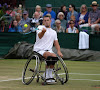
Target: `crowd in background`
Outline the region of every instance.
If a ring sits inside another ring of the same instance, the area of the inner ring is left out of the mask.
[[[66,9],[66,5],[62,5],[58,11],[57,12],[53,11],[53,6],[50,4],[46,4],[46,11],[44,12],[42,12],[42,10],[41,6],[37,5],[36,4],[35,11],[33,14],[33,16],[29,17],[29,12],[22,8],[24,7],[20,4],[17,8],[16,6],[12,8],[9,4],[8,6],[7,3],[1,4],[0,5],[0,32],[25,32],[34,31],[34,27],[36,27],[43,24],[43,18],[46,14],[47,15],[51,18],[51,28],[52,28],[57,31],[57,33],[63,32],[64,33],[79,33],[80,29],[84,27],[90,27],[91,29],[91,34],[100,34],[100,16],[100,10],[98,9],[99,3],[98,5],[96,1],[93,1],[91,5],[90,5],[92,9],[91,11],[88,11],[87,6],[85,4],[81,5],[80,10],[80,12],[77,11],[75,7],[75,5],[71,4],[69,6],[69,10]]]

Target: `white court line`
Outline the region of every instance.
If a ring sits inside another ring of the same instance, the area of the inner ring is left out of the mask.
[[[12,79],[4,80],[0,80],[0,82],[13,81],[18,80],[22,80],[22,78],[18,78],[16,79]],[[79,75],[100,75],[100,74],[89,74],[77,73],[70,73],[68,74]],[[100,81],[100,80],[87,79],[75,79],[69,78],[69,80],[81,80],[94,81]],[[62,75],[66,73],[64,73],[59,74]],[[29,78],[31,77],[27,77],[27,79]]]

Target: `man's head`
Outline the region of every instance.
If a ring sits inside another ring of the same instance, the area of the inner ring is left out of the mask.
[[[33,18],[38,19],[39,19],[39,13],[37,12],[35,12],[33,16]]]
[[[95,0],[94,2],[93,0],[92,5],[90,5],[94,11],[97,10],[98,5],[99,6]]]
[[[52,5],[50,4],[46,4],[46,10],[49,12],[53,11],[52,10]]]
[[[23,18],[26,19],[27,19],[28,15],[28,12],[27,11],[23,11]]]
[[[43,24],[46,26],[44,27],[50,28],[51,26],[51,20],[49,16],[47,15],[43,17]]]

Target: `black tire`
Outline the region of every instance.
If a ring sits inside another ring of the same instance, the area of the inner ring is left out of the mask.
[[[58,65],[55,65],[58,67],[55,67],[57,71],[56,71],[56,75],[59,80],[61,83],[62,84],[66,83],[67,82],[69,77],[68,70],[65,63],[64,62],[62,58],[58,57],[59,59],[56,64],[58,63]],[[58,69],[59,70],[57,70],[57,69]]]
[[[33,80],[34,79],[37,73],[38,70],[38,65],[40,64],[38,62],[36,62],[36,57],[34,55],[30,57],[27,61],[24,67],[23,72],[22,72],[22,81],[25,85],[29,85]],[[36,62],[36,65],[34,63]],[[35,65],[35,66],[34,65]],[[36,66],[37,65],[37,66]]]

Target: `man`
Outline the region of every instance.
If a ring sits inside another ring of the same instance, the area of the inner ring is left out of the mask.
[[[44,16],[47,14],[51,14],[51,18],[57,19],[56,18],[56,14],[52,9],[52,5],[51,4],[47,4],[46,7],[47,12],[46,10],[43,15]]]
[[[92,34],[94,34],[94,31],[99,31],[99,24],[98,24],[100,21],[100,10],[97,9],[98,5],[96,1],[93,1],[91,6],[93,10],[89,12],[89,17],[88,22],[90,27],[91,25],[92,30]]]
[[[57,50],[58,55],[61,57],[63,56],[60,50],[60,47],[58,42],[57,35],[56,31],[52,30],[51,25],[51,21],[50,17],[46,15],[45,17],[44,15],[43,22],[44,26],[42,25],[38,27],[39,29],[38,31],[37,29],[36,43],[35,41],[34,47],[34,51],[38,52],[40,54],[45,58],[46,58],[47,60],[48,56],[56,57],[56,53],[55,55],[54,52],[52,50],[53,44],[54,44]],[[52,72],[54,67],[55,66],[50,64],[49,66],[47,63],[46,72],[46,79],[53,78]],[[52,80],[47,80],[47,83],[53,83],[56,81]]]
[[[98,5],[96,1],[94,1],[93,0],[92,5],[89,5],[92,7],[92,11],[89,12],[88,24],[85,24],[81,27],[91,27],[92,31],[91,34],[94,34],[96,32],[94,31],[99,31],[100,23],[99,25],[100,19],[100,10],[97,9]]]
[[[22,28],[22,30],[23,30],[27,29],[23,26],[26,24],[30,24],[30,20],[31,20],[28,16],[28,12],[27,11],[23,11],[23,17],[19,24]]]

